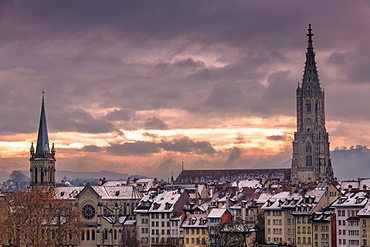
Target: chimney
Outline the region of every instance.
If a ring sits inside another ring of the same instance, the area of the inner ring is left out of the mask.
[[[229,210],[230,208],[230,202],[229,195],[227,195],[226,198],[226,209]]]
[[[348,192],[351,192],[352,190],[352,185],[350,185],[352,184],[348,185]]]
[[[291,187],[291,194],[295,193],[296,189],[296,185],[294,184],[292,184]]]
[[[198,188],[198,184],[196,184],[195,187],[195,199],[197,200],[201,199],[199,197]]]
[[[241,215],[243,223],[246,221],[246,203],[245,201],[241,201]]]

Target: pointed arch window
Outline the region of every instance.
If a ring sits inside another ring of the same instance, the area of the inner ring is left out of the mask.
[[[312,106],[311,108],[311,102],[312,101],[308,100],[306,102],[306,110],[309,114],[311,111]]]
[[[38,183],[38,171],[37,167],[35,168],[34,169],[34,175],[35,181],[34,179],[35,183]]]
[[[316,116],[318,116],[320,108],[320,106],[319,101],[316,101],[315,104],[315,112]]]
[[[312,151],[312,146],[310,142],[309,141],[306,145],[306,151],[307,153],[311,153]]]
[[[312,167],[312,156],[311,155],[307,155],[306,158],[306,167]]]

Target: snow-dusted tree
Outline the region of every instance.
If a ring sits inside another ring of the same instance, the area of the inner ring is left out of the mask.
[[[6,244],[18,246],[40,247],[53,246],[78,246],[81,242],[82,219],[80,209],[78,206],[66,200],[55,199],[53,188],[39,187],[6,194],[3,198],[0,198],[0,238],[3,242],[2,244]]]

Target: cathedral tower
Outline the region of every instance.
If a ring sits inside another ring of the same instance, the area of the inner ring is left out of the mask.
[[[42,103],[40,119],[36,149],[36,153],[32,142],[30,152],[30,187],[39,186],[55,186],[55,149],[53,143],[50,151],[49,144],[48,135],[44,102],[44,90],[42,93]]]
[[[294,133],[292,167],[292,180],[295,181],[305,182],[309,180],[314,181],[329,181],[333,180],[333,170],[331,164],[329,145],[329,136],[326,131],[325,124],[324,97],[324,93],[320,84],[315,59],[315,55],[313,45],[311,24],[309,25],[308,34],[308,46],[306,54],[306,60],[302,82],[298,87],[296,91],[297,109],[297,132]]]

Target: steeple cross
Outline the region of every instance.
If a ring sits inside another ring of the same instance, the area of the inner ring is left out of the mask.
[[[311,24],[309,24],[309,30],[308,28],[309,33],[307,35],[309,38],[308,42],[312,42],[312,36],[314,36],[314,34],[312,34],[312,31]]]

